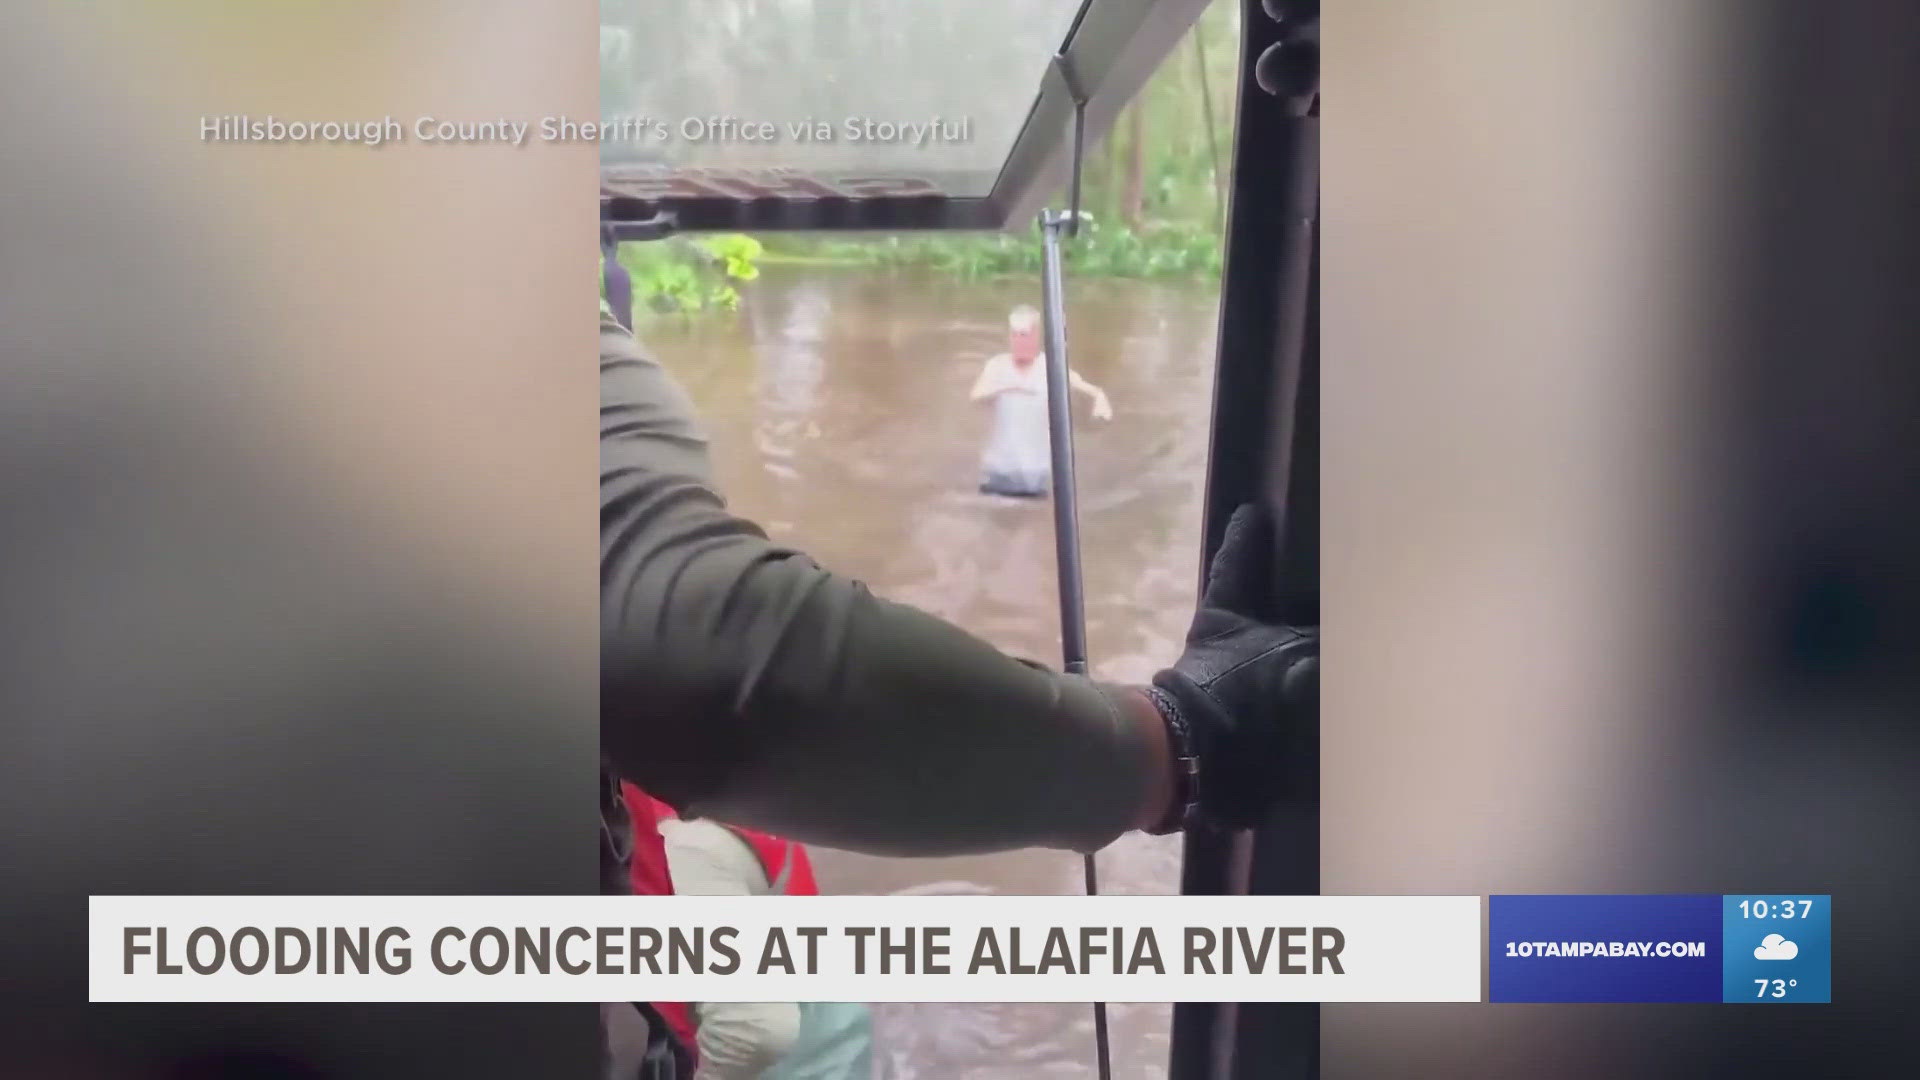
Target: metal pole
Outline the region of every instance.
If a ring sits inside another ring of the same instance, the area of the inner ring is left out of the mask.
[[[633,330],[633,312],[631,279],[618,257],[619,241],[615,230],[604,222],[601,227],[601,247],[603,258],[603,285],[606,298],[617,322],[628,331]]]
[[[1042,221],[1044,252],[1042,284],[1052,488],[1064,665],[1068,672],[1083,675],[1087,671],[1082,583],[1078,530],[1069,371],[1066,351],[1059,229],[1067,219],[1064,215],[1044,215]]]
[[[674,214],[662,211],[642,220],[611,220],[603,217],[600,226],[600,240],[603,257],[603,286],[608,304],[621,326],[629,331],[633,330],[633,301],[631,276],[618,259],[619,244],[627,241],[642,242],[662,239],[672,234],[675,226]],[[603,203],[602,214],[607,211]]]
[[[1061,230],[1070,229],[1078,217],[1077,210],[1066,215],[1041,214],[1044,257],[1042,279],[1049,432],[1052,469],[1052,489],[1064,670],[1082,676],[1088,671],[1073,448],[1070,373],[1065,337],[1065,318],[1060,245]],[[1098,1075],[1101,1080],[1111,1079],[1111,1061],[1106,1004],[1095,1002],[1094,1009]],[[1096,858],[1090,854],[1082,856],[1086,894],[1098,895]]]

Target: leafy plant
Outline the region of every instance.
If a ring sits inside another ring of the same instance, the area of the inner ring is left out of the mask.
[[[759,276],[757,262],[764,253],[764,246],[753,237],[741,234],[719,234],[694,240],[695,245],[721,264],[726,278],[737,281],[751,281]]]
[[[735,310],[741,299],[736,285],[758,278],[758,262],[765,248],[753,237],[735,234],[694,237],[675,237],[643,243],[620,244],[617,256],[630,277],[636,314],[687,314],[717,309]]]

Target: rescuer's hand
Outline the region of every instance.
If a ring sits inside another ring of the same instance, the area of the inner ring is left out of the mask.
[[[1192,796],[1202,817],[1225,827],[1251,827],[1273,805],[1299,790],[1298,768],[1318,768],[1309,758],[1318,736],[1318,627],[1291,627],[1261,621],[1257,613],[1267,594],[1272,551],[1270,519],[1256,506],[1248,503],[1235,512],[1211,566],[1206,589],[1188,634],[1186,650],[1174,666],[1156,675],[1148,694],[1176,731],[1184,725],[1197,768]]]

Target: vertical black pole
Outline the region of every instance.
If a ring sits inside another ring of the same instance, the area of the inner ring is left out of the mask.
[[[1264,503],[1277,523],[1275,594],[1268,598],[1269,614],[1292,622],[1318,623],[1318,575],[1317,4],[1300,0],[1243,0],[1243,49],[1214,396],[1202,567],[1213,555],[1232,509],[1252,499]],[[1308,895],[1319,892],[1318,717],[1297,734],[1281,785],[1286,797],[1259,829],[1236,834],[1194,830],[1187,835],[1181,891],[1190,894]],[[1319,1074],[1319,1007],[1314,1004],[1191,1004],[1175,1005],[1170,1080],[1310,1080]]]
[[[1077,511],[1077,490],[1072,442],[1071,379],[1065,337],[1064,287],[1060,243],[1061,235],[1074,236],[1078,232],[1084,147],[1086,95],[1065,52],[1055,55],[1053,66],[1074,105],[1069,210],[1064,216],[1042,212],[1039,222],[1043,240],[1043,314],[1047,361],[1049,435],[1052,469],[1052,490],[1063,646],[1063,667],[1068,673],[1084,675],[1088,671]],[[1096,1062],[1099,1080],[1111,1079],[1111,1056],[1106,1003],[1097,1001],[1094,1005]],[[1094,854],[1082,856],[1085,894],[1098,895],[1097,863]]]
[[[1064,293],[1059,234],[1077,219],[1077,209],[1069,215],[1042,214],[1040,222],[1043,240],[1042,305],[1045,346],[1053,505],[1064,671],[1084,675],[1088,670],[1077,510],[1077,493],[1072,436],[1071,382],[1065,335]],[[1106,1004],[1095,1002],[1094,1011],[1098,1075],[1101,1080],[1111,1079],[1111,1058]],[[1098,895],[1096,856],[1083,855],[1084,882],[1087,895]]]
[[[608,304],[620,325],[627,330],[632,331],[632,293],[630,276],[618,259],[618,241],[614,227],[604,222],[601,227],[601,247],[603,258],[603,284]]]
[[[1065,670],[1082,675],[1087,669],[1083,600],[1072,431],[1071,391],[1066,343],[1059,229],[1062,218],[1043,216],[1042,226],[1044,258],[1042,284],[1053,508]]]

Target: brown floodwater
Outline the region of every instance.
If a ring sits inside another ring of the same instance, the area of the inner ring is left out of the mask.
[[[721,486],[735,510],[834,570],[863,580],[878,594],[938,613],[1014,654],[1058,664],[1061,646],[1051,508],[1045,500],[1008,500],[977,493],[978,461],[987,433],[989,408],[966,399],[983,361],[1006,348],[1006,315],[1016,304],[1040,302],[1037,282],[972,284],[878,273],[774,267],[748,288],[735,315],[658,318],[641,328],[646,342],[689,389],[709,430]],[[1076,402],[1075,427],[1088,649],[1096,676],[1139,682],[1176,656],[1196,594],[1217,298],[1211,289],[1102,281],[1069,286],[1068,339],[1071,366],[1110,394],[1114,418],[1096,423],[1083,399]],[[876,1005],[876,1077],[892,1080],[1062,1080],[1095,1076],[1092,1009],[1081,1005]],[[830,893],[1076,894],[1082,891],[1080,858],[1068,853],[1029,851],[955,859],[886,859],[816,848],[820,887]],[[1178,839],[1129,835],[1098,855],[1101,890],[1113,893],[1178,893]],[[1165,1077],[1170,1007],[1119,1003],[1110,1012],[1116,1079]]]

